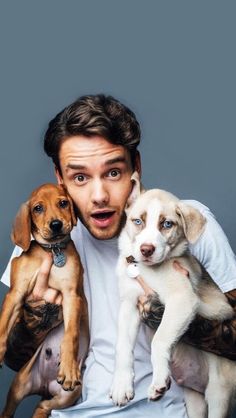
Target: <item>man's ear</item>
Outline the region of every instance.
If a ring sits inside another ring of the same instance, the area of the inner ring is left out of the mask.
[[[24,250],[22,251],[26,251],[29,249],[31,240],[31,219],[29,203],[27,202],[22,204],[18,212],[14,221],[11,236],[13,243],[19,246]]]
[[[131,192],[129,196],[126,204],[125,211],[127,211],[134,202],[140,195],[142,190],[142,186],[140,182],[140,179],[139,174],[136,170],[132,175],[131,177],[131,181],[133,185],[132,191]]]
[[[192,244],[196,242],[204,230],[206,222],[206,218],[200,213],[200,211],[193,207],[180,201],[177,205],[176,209],[176,213],[181,217],[182,222],[185,235],[188,241]]]
[[[59,170],[55,165],[55,174],[57,181],[57,182],[59,185],[63,185],[63,180]]]
[[[141,161],[141,157],[139,151],[136,151],[135,159],[135,163],[134,165],[135,173],[136,171],[139,175],[139,177],[140,179],[142,174]]]

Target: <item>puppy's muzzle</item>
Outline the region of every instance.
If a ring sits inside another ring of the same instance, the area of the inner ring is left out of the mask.
[[[146,257],[151,257],[153,254],[155,250],[155,247],[151,244],[143,244],[140,246],[140,250],[143,256]]]
[[[51,221],[49,226],[53,233],[60,233],[62,229],[63,225],[62,221],[61,221],[57,219],[52,221]]]

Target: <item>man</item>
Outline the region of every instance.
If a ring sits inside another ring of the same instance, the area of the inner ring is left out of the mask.
[[[119,295],[115,268],[118,255],[117,238],[124,221],[124,210],[127,200],[132,189],[131,176],[134,170],[141,174],[140,158],[137,148],[140,141],[140,128],[135,116],[128,108],[113,98],[100,95],[82,97],[59,113],[50,123],[46,133],[44,147],[46,152],[53,160],[58,183],[64,184],[72,198],[79,217],[78,223],[72,232],[72,238],[80,255],[84,269],[84,284],[89,310],[90,332],[90,346],[83,383],[83,402],[65,411],[53,411],[51,416],[60,418],[73,417],[122,417],[126,418],[147,417],[172,417],[179,418],[186,417],[182,389],[173,382],[170,389],[158,403],[147,402],[147,389],[151,379],[152,370],[150,360],[150,334],[147,327],[142,326],[139,333],[135,350],[135,397],[126,407],[120,408],[112,405],[109,394],[113,376],[119,300]],[[236,287],[236,265],[233,253],[223,232],[208,209],[197,202],[190,202],[202,212],[207,219],[207,226],[201,238],[190,250],[199,259],[224,292],[230,291]],[[49,296],[35,294],[36,298],[42,297],[52,303],[58,300],[59,294],[49,291]],[[51,261],[46,260],[40,274],[47,276]],[[9,284],[9,267],[2,280]],[[14,255],[18,254],[20,249],[15,249]]]

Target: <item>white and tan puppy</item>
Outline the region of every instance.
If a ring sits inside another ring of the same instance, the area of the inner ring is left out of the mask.
[[[133,364],[133,351],[140,321],[137,305],[138,299],[144,292],[136,278],[139,274],[148,286],[157,292],[161,302],[165,308],[161,323],[154,335],[151,346],[151,359],[153,367],[153,379],[148,391],[148,398],[153,401],[163,396],[170,384],[170,366],[172,361],[172,373],[177,382],[189,387],[187,401],[187,405],[189,417],[205,417],[207,403],[209,418],[224,418],[236,383],[236,366],[233,362],[193,348],[182,343],[176,344],[184,333],[197,313],[206,318],[222,320],[232,317],[233,312],[225,296],[211,279],[203,279],[200,265],[188,250],[188,243],[195,243],[203,232],[206,220],[198,210],[182,202],[170,193],[157,189],[151,190],[141,193],[138,178],[134,173],[135,184],[127,207],[127,221],[119,240],[120,255],[117,268],[119,279],[121,305],[119,314],[118,337],[116,352],[116,365],[111,394],[114,404],[123,405],[134,397],[133,381],[134,377]],[[173,263],[176,259],[189,273],[189,279],[174,268]],[[201,396],[199,392],[204,393],[206,400]],[[134,259],[130,265],[127,260]]]

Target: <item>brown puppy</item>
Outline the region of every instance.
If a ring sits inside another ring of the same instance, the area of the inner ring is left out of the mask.
[[[60,291],[62,295],[62,305],[65,331],[60,348],[60,365],[57,377],[57,381],[62,384],[64,390],[73,390],[80,380],[80,370],[77,362],[80,322],[82,311],[86,305],[83,289],[83,270],[79,256],[76,251],[74,244],[70,238],[70,232],[76,223],[76,219],[73,209],[73,203],[63,187],[51,184],[46,184],[34,190],[27,202],[22,205],[17,215],[13,229],[12,236],[13,241],[23,249],[23,254],[13,259],[11,267],[11,284],[10,289],[4,300],[0,321],[0,363],[3,362],[6,349],[8,336],[21,310],[23,302],[32,291],[36,283],[37,274],[45,257],[45,251],[51,251],[53,255],[53,262],[48,282],[49,287]],[[31,242],[31,232],[34,238]]]

